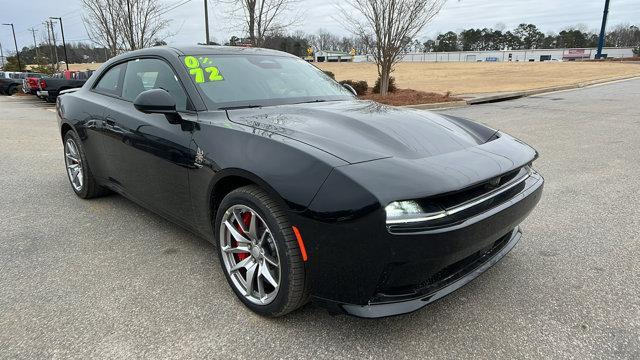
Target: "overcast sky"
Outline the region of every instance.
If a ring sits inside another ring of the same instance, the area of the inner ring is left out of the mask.
[[[420,35],[421,40],[425,40],[438,34],[450,30],[458,31],[470,27],[493,27],[497,24],[503,24],[507,29],[515,27],[520,23],[535,23],[545,32],[557,32],[567,27],[580,24],[591,30],[599,30],[605,0],[464,0],[460,1],[449,0],[442,11]],[[65,36],[68,42],[89,40],[81,20],[80,0],[0,0],[0,23],[14,23],[19,48],[33,44],[32,34],[28,29],[32,27],[39,30],[36,34],[36,40],[40,40],[46,33],[41,22],[50,16],[63,17]],[[165,15],[172,20],[169,32],[177,34],[166,41],[175,44],[186,44],[204,41],[203,0],[191,0],[190,2],[171,11]],[[303,9],[300,24],[290,30],[302,30],[311,34],[321,28],[339,34],[347,34],[336,18],[335,4],[345,2],[345,0],[300,0],[299,8]],[[241,27],[227,18],[218,0],[210,0],[211,35],[219,42],[223,42],[232,35],[242,35]],[[612,0],[608,25],[639,22],[640,17],[640,0]],[[1,26],[0,31],[0,42],[5,53],[14,49],[10,26]],[[186,0],[159,0],[168,6],[180,3]]]

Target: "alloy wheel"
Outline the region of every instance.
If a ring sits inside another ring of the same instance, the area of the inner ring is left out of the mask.
[[[67,168],[67,172],[71,183],[73,187],[76,192],[80,192],[82,190],[84,178],[83,177],[82,162],[80,154],[78,150],[77,144],[71,139],[67,139],[65,143],[65,163]]]
[[[265,305],[271,303],[277,295],[280,287],[281,275],[281,263],[274,237],[266,222],[258,215],[256,211],[245,205],[234,205],[227,209],[222,218],[220,226],[220,249],[225,269],[236,289],[250,302],[260,305]]]

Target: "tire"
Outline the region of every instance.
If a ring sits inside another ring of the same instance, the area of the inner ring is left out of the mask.
[[[51,96],[47,96],[44,98],[47,103],[54,103],[56,102],[56,98]]]
[[[237,296],[249,309],[262,316],[273,317],[282,316],[299,308],[308,302],[310,289],[300,248],[286,215],[280,205],[258,186],[252,185],[234,190],[225,196],[217,209],[214,226],[218,247],[218,253],[221,267],[230,286]],[[235,242],[236,248],[231,245],[235,239],[225,221],[233,227],[249,244],[242,243],[252,251],[244,251],[246,258],[239,258],[242,253],[234,252],[242,246],[240,242]],[[251,266],[252,258],[254,264],[250,288],[246,282]],[[246,261],[248,265],[232,272],[233,266]],[[251,235],[251,219],[255,219],[256,224],[253,231],[255,235]],[[268,276],[279,284],[277,290],[268,279]],[[274,266],[274,260],[278,261],[278,267]],[[249,296],[248,289],[254,289]],[[247,223],[247,213],[251,214]],[[240,221],[244,222],[244,231]],[[260,285],[262,281],[262,293]]]
[[[13,85],[9,87],[6,92],[7,95],[11,96],[18,92],[17,86]]]
[[[98,184],[92,173],[79,137],[74,131],[70,130],[65,133],[63,146],[65,162],[65,167],[71,187],[75,194],[80,198],[87,199],[102,196],[108,193],[108,190]],[[82,170],[78,174],[69,167],[72,165],[77,165],[74,169],[78,169]],[[70,142],[75,147],[75,151],[71,149]],[[76,176],[74,178],[74,172]]]

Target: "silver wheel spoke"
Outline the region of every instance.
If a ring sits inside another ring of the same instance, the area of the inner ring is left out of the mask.
[[[270,255],[264,254],[263,256],[266,262],[267,262],[272,265],[276,267],[280,266],[279,265],[276,259],[273,259]]]
[[[257,280],[258,294],[261,301],[264,301],[265,297],[266,299],[266,294],[264,289],[264,285],[263,281],[259,278]]]
[[[257,240],[257,229],[256,231],[257,223],[257,216],[256,214],[252,212],[248,231],[250,236],[252,240]]]
[[[268,267],[263,261],[263,263],[260,267],[260,275],[262,275],[264,279],[268,281],[273,287],[277,287],[278,286],[278,282],[276,281],[268,268]]]
[[[223,248],[223,251],[226,253],[234,254],[241,253],[249,253],[250,251],[251,250],[247,247],[243,247],[240,246],[236,247],[231,247]]]
[[[246,233],[247,231],[245,227],[245,226],[244,222],[239,214],[235,211],[233,211],[233,215],[236,221],[239,225],[241,227],[242,231]]]
[[[270,233],[268,229],[265,229],[265,230],[259,240],[259,245],[263,245],[262,244],[266,238],[268,234],[269,236],[270,234]]]
[[[256,271],[256,269],[259,266],[255,263],[248,268],[247,267],[247,271],[245,279],[246,285],[246,295],[251,296],[252,296],[254,288],[254,283]]]
[[[234,226],[228,221],[225,221],[224,225],[232,236],[238,243],[249,244],[252,242],[246,238],[236,230]]]
[[[233,267],[230,270],[231,273],[235,272],[243,268],[246,268],[251,265],[254,261],[252,257],[247,257],[247,258],[239,262]]]

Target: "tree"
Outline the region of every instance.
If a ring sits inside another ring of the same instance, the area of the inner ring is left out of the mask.
[[[401,59],[401,53],[406,44],[406,39],[413,38],[439,13],[446,0],[349,0],[347,8],[342,8],[341,13],[350,31],[356,36],[366,41],[371,41],[372,55],[376,63],[379,77],[381,81],[380,94],[387,95],[390,75],[393,70],[393,66]]]
[[[113,56],[122,51],[139,49],[152,46],[157,43],[163,42],[169,35],[162,33],[168,26],[170,21],[162,18],[165,9],[159,4],[158,0],[82,0],[82,6],[84,10],[83,21],[90,39],[95,43],[108,49],[109,55]]]
[[[291,20],[285,21],[284,16],[288,11],[292,10],[293,5],[298,1],[294,0],[235,0],[242,10],[245,24],[247,28],[248,36],[250,41],[253,46],[262,46],[267,36],[277,33],[281,33],[288,27],[294,24],[297,20]]]
[[[436,40],[436,44],[434,50],[434,51],[439,52],[444,52],[455,51],[459,50],[459,39],[457,34],[452,31],[446,32],[448,33],[438,35]]]
[[[5,58],[5,61],[3,69],[3,70],[8,71],[24,71],[25,69],[25,64],[23,63],[19,64],[23,67],[21,69],[19,68],[17,58],[16,56],[9,56]]]
[[[521,43],[524,49],[533,49],[540,48],[544,40],[545,36],[534,24],[521,24],[514,30],[514,34],[519,37]]]

